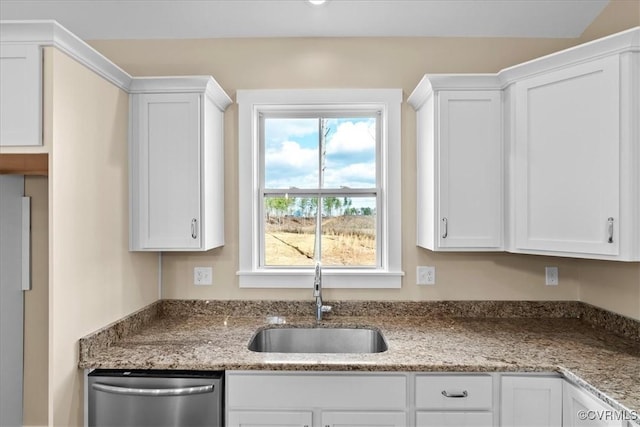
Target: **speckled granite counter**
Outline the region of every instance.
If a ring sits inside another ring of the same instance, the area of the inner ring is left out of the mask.
[[[640,345],[637,322],[614,315],[607,319],[608,314],[580,303],[567,302],[543,303],[452,303],[336,303],[335,313],[326,317],[322,324],[328,327],[345,326],[380,328],[388,342],[388,351],[376,354],[303,354],[257,353],[248,350],[247,345],[256,330],[269,326],[270,316],[279,316],[289,326],[314,326],[312,304],[304,302],[258,303],[189,301],[161,301],[81,340],[79,367],[84,368],[230,370],[326,370],[458,372],[558,372],[589,390],[617,408],[640,411]],[[610,332],[620,327],[626,338]]]

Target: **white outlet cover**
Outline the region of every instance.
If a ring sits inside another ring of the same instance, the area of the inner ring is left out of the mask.
[[[558,267],[545,267],[545,281],[546,285],[551,286],[557,286],[559,283],[559,278]]]
[[[435,285],[435,266],[418,266],[416,270],[416,277],[417,277],[416,281],[418,285]]]
[[[205,286],[212,285],[212,267],[194,267],[194,284],[199,286],[203,285]]]

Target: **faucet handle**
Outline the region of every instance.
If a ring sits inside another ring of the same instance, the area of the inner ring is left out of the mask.
[[[326,305],[322,305],[321,308],[322,313],[328,313],[332,312],[332,306]]]

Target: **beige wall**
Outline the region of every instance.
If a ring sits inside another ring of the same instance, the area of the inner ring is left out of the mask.
[[[233,98],[237,89],[287,88],[366,88],[400,87],[408,97],[424,73],[474,73],[491,72],[601,36],[633,27],[639,2],[614,0],[586,32],[583,39],[507,39],[431,38],[219,39],[209,40],[95,41],[90,44],[133,75],[169,75],[212,74]],[[405,102],[402,109],[403,267],[406,274],[401,290],[326,290],[327,299],[417,300],[466,299],[584,300],[640,320],[639,275],[640,264],[601,263],[592,261],[507,254],[441,254],[417,248],[415,244],[415,113]],[[239,289],[236,271],[238,266],[237,129],[237,107],[234,103],[225,114],[225,194],[226,246],[206,253],[166,253],[163,258],[163,298],[232,299],[311,299],[310,289],[286,290]],[[437,269],[437,285],[433,287],[415,286],[415,269],[416,265],[435,265]],[[194,266],[214,266],[214,283],[213,287],[195,287],[192,283]],[[560,282],[559,287],[545,287],[544,282],[544,266],[559,266]],[[584,271],[594,271],[607,278],[606,283],[598,282]],[[615,283],[617,292],[604,301],[599,294],[608,295],[609,283]]]
[[[640,25],[640,1],[636,0],[609,0],[609,4],[594,21],[583,33],[580,38],[580,43],[591,41],[611,34],[620,31]]]
[[[45,98],[45,114],[50,114],[50,130],[51,144],[49,181],[49,370],[48,423],[58,426],[82,425],[83,389],[83,372],[77,368],[79,338],[157,300],[157,254],[133,253],[128,252],[128,188],[127,155],[128,95],[56,49],[45,48],[45,61],[50,61],[53,67],[50,96]]]
[[[43,426],[47,424],[48,359],[48,304],[49,296],[48,253],[48,178],[29,176],[25,178],[25,195],[31,197],[31,291],[25,292],[24,303],[24,357],[23,422],[25,426]]]

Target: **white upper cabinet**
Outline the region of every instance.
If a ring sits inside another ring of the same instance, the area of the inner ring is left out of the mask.
[[[556,54],[556,58],[549,57],[546,61],[566,59],[566,63],[546,64],[543,69],[527,70],[528,76],[516,80],[507,92],[510,130],[510,236],[508,250],[514,252],[627,261],[640,260],[640,173],[640,153],[638,93],[640,71],[637,52],[632,53],[628,32],[619,37],[618,46],[610,46],[616,36]],[[536,66],[531,62],[522,68]],[[636,45],[640,30],[636,30]]]
[[[417,111],[417,246],[437,251],[493,251],[502,249],[503,211],[503,178],[501,93],[495,77],[477,76],[425,76],[407,100]]]
[[[417,245],[435,251],[505,250],[520,253],[624,261],[640,261],[640,96],[640,26],[627,31],[521,64],[490,75],[425,75],[407,101],[417,110]]]
[[[611,57],[544,74],[515,83],[515,139],[514,143],[515,177],[515,229],[517,250],[540,250],[609,255],[619,255],[619,204],[620,200],[618,180],[620,176],[619,103],[619,57]]]
[[[207,250],[224,245],[224,172],[223,127],[224,111],[231,101],[213,79],[208,77],[142,78],[133,80],[131,88],[130,195],[131,222],[130,249],[138,251],[192,251]]]
[[[0,43],[0,146],[37,146],[42,145],[42,53],[39,44],[20,44]]]

